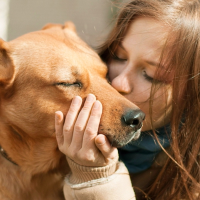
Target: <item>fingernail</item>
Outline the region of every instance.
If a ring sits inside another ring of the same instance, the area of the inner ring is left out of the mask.
[[[93,107],[94,109],[98,109],[100,104],[98,100],[94,103]]]
[[[79,104],[80,100],[79,96],[75,96],[77,97],[74,97],[72,103],[75,104]]]
[[[92,100],[93,102],[94,96],[95,95],[90,94],[87,96],[87,101],[91,102]]]
[[[106,140],[105,141],[105,136],[104,136],[100,134],[98,137],[97,143],[100,145],[101,145],[105,144]]]
[[[62,120],[60,114],[59,116],[59,111],[56,111],[55,114],[56,121],[57,123],[61,123]]]

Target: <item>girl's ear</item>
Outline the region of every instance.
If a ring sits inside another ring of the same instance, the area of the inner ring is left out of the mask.
[[[8,43],[0,39],[0,86],[8,84],[13,80],[14,76],[14,69],[15,71],[14,65],[12,59],[9,54],[9,47]]]

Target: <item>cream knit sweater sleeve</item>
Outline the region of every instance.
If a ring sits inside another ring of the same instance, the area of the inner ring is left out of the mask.
[[[71,169],[71,173],[66,176],[64,188],[65,199],[68,200],[136,200],[129,175],[129,174],[125,166],[122,162],[118,162],[116,161],[107,166],[103,167],[87,167],[79,165],[75,163],[71,160],[67,158],[69,165]]]

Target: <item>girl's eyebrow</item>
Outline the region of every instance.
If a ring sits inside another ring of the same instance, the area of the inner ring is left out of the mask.
[[[164,68],[164,66],[159,63],[152,61],[146,60],[147,63],[153,66],[158,67]]]
[[[146,63],[148,63],[148,64],[156,67],[160,67],[164,69],[165,67],[159,63],[153,61],[147,60],[146,59]],[[119,47],[125,51],[127,50],[125,48],[122,43],[123,42],[119,43]]]
[[[146,60],[147,63],[153,66],[158,67],[159,65],[160,64],[153,61]]]

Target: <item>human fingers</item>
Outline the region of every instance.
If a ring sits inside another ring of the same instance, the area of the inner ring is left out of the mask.
[[[117,148],[111,146],[111,145],[106,136],[102,134],[99,134],[95,139],[95,143],[98,149],[100,150],[104,157],[107,164],[109,164],[113,160],[118,159],[118,152]]]
[[[83,138],[83,143],[82,148],[87,148],[85,149],[92,148],[96,148],[96,146],[94,142],[94,139],[97,135],[100,121],[102,113],[102,106],[101,102],[97,100],[93,105],[90,116],[88,120],[87,126],[86,126]]]
[[[90,114],[93,104],[96,100],[96,98],[93,94],[89,94],[87,97],[83,107],[80,112],[76,121],[75,126],[74,124],[74,129],[72,139],[72,143],[70,144],[74,147],[72,148],[81,149],[82,145],[84,131]]]
[[[62,148],[63,142],[64,144],[63,129],[63,121],[64,117],[62,112],[60,111],[56,111],[55,114],[55,132],[58,145],[59,149]]]
[[[74,97],[71,104],[66,116],[63,128],[64,140],[66,146],[70,146],[72,141],[73,133],[74,129],[74,125],[76,121],[78,114],[82,104],[82,98],[79,96],[75,96],[77,97]]]

